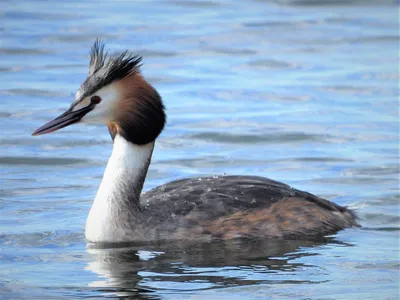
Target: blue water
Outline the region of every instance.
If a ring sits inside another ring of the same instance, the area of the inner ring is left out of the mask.
[[[67,3],[42,1],[4,1],[0,3],[0,292],[1,299],[74,299],[78,298],[191,299],[393,299],[399,298],[399,92],[398,5],[396,1],[330,1],[320,0],[242,1],[71,1]],[[97,36],[104,37],[111,54],[127,49],[144,56],[143,74],[162,94],[167,108],[168,125],[158,140],[144,190],[178,178],[214,174],[254,174],[272,178],[356,209],[363,227],[339,232],[324,243],[275,241],[200,243],[141,244],[115,249],[94,249],[87,247],[84,237],[84,224],[112,146],[106,127],[76,125],[43,137],[30,137],[31,132],[66,109],[87,73],[89,47]]]

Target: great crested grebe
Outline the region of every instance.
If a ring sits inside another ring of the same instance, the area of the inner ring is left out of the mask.
[[[355,215],[351,210],[306,192],[292,188],[287,185],[263,177],[249,176],[220,176],[183,179],[167,183],[141,195],[143,185],[151,159],[155,141],[163,129],[166,121],[163,102],[159,94],[142,76],[139,69],[141,57],[132,55],[126,51],[117,57],[108,57],[104,50],[104,44],[97,39],[92,48],[88,76],[79,89],[70,108],[61,115],[36,130],[33,135],[46,134],[75,123],[106,123],[113,140],[113,149],[100,186],[87,219],[85,235],[90,242],[117,242],[192,239],[200,239],[248,237],[270,237],[286,239],[318,239],[347,227],[358,226]]]

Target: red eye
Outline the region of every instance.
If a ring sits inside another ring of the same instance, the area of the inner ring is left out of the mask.
[[[94,104],[98,104],[100,103],[102,99],[98,96],[95,96],[91,97],[91,103]]]

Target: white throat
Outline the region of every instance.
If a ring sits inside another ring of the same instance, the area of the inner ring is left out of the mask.
[[[132,240],[132,236],[134,229],[134,224],[135,215],[140,214],[139,199],[140,195],[150,162],[154,146],[154,142],[143,145],[136,145],[128,142],[124,138],[117,134],[114,139],[114,144],[112,153],[107,165],[103,178],[92,206],[87,219],[85,236],[89,241],[96,242],[118,242]]]

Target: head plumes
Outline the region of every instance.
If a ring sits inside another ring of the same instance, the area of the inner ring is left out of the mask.
[[[108,52],[104,53],[104,48],[105,46],[101,39],[96,39],[90,51],[90,57],[89,72],[89,76],[93,75],[93,74],[103,67],[108,54]]]
[[[93,45],[90,52],[90,60],[88,77],[82,85],[79,92],[79,98],[83,98],[106,86],[114,81],[122,79],[128,76],[140,73],[140,69],[142,57],[137,55],[134,55],[126,51],[115,57],[110,57],[108,53],[104,51],[105,46],[102,40],[97,39]],[[81,99],[75,99],[78,101]]]

